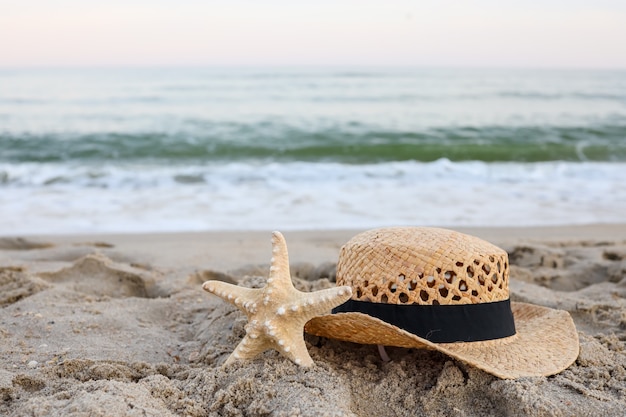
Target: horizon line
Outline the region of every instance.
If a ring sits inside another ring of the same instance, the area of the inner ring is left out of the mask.
[[[246,69],[316,69],[324,70],[329,69],[407,70],[575,70],[596,70],[619,71],[626,70],[626,66],[582,66],[576,65],[564,66],[518,65],[426,65],[412,64],[408,65],[402,64],[385,65],[357,64],[144,64],[139,65],[133,64],[100,64],[96,65],[88,64],[53,65],[0,65],[0,70],[99,70],[154,69]]]

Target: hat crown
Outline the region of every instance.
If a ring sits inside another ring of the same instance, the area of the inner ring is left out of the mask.
[[[353,300],[392,304],[444,305],[473,304],[507,300],[509,296],[509,265],[507,252],[481,239],[446,229],[419,227],[374,229],[357,235],[342,247],[337,266],[337,284],[351,286],[353,290]]]

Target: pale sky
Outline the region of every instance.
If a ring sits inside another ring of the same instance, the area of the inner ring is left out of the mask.
[[[466,0],[376,0],[203,0],[0,0],[0,67],[59,66],[262,66],[416,66],[549,67],[626,68],[626,0]]]

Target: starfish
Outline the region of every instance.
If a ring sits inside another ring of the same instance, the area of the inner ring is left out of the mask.
[[[245,327],[246,335],[223,365],[227,365],[241,359],[251,359],[269,349],[274,349],[298,365],[309,367],[314,365],[305,345],[303,334],[304,325],[312,318],[329,312],[333,308],[343,303],[352,296],[351,287],[342,286],[309,293],[301,292],[294,288],[291,278],[286,241],[280,232],[272,232],[273,255],[268,279],[265,287],[258,289],[242,287],[218,281],[208,281],[203,284],[203,289],[218,296],[236,306],[248,316],[248,322]]]

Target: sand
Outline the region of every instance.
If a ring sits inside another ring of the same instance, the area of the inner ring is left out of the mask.
[[[220,368],[243,335],[244,316],[231,305],[201,290],[200,284],[209,278],[256,286],[265,278],[271,253],[270,232],[228,232],[138,235],[0,237],[0,416],[301,416],[614,416],[626,413],[626,225],[541,228],[460,229],[496,243],[509,252],[512,267],[511,296],[514,301],[524,301],[570,311],[579,332],[581,348],[578,360],[569,368],[556,376],[501,380],[436,352],[387,347],[391,362],[382,361],[375,347],[306,336],[307,346],[316,366],[302,369],[270,350],[253,361]],[[295,287],[307,291],[334,286],[334,269],[339,247],[358,231],[286,232]]]

